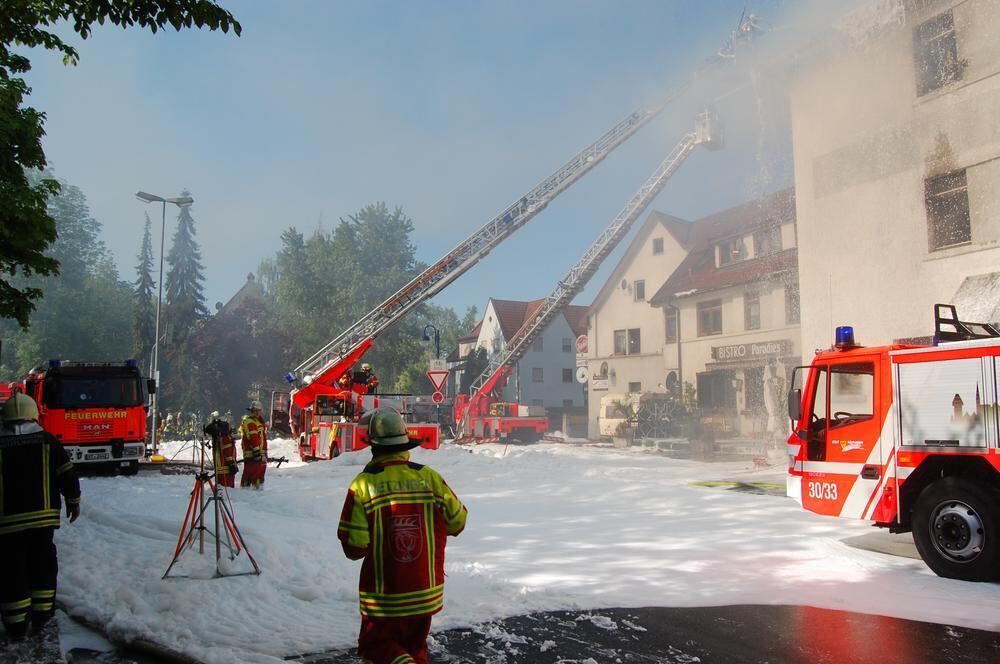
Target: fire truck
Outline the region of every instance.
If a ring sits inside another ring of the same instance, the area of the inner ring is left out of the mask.
[[[544,412],[532,412],[532,407],[502,402],[501,398],[508,379],[517,363],[546,328],[572,301],[585,286],[604,260],[625,236],[642,213],[661,191],[669,179],[698,145],[703,145],[711,151],[722,147],[722,134],[714,114],[706,111],[698,116],[694,129],[686,134],[611,222],[588,248],[582,257],[557,284],[541,305],[512,337],[504,351],[493,355],[484,371],[472,382],[470,395],[460,395],[455,404],[455,421],[459,423],[459,437],[463,440],[480,442],[489,440],[514,438],[526,442],[537,441],[548,428],[548,420]]]
[[[933,346],[902,344],[866,348],[854,342],[853,327],[837,327],[834,347],[817,353],[810,366],[796,368],[788,401],[793,430],[788,442],[789,468],[786,492],[808,510],[819,514],[868,520],[895,533],[911,532],[918,552],[929,568],[942,577],[973,581],[1000,579],[1000,428],[998,424],[998,357],[1000,353],[1000,332],[993,325],[960,321],[954,306],[936,304]]]
[[[13,387],[11,383],[4,382],[0,382],[0,407],[10,397],[13,392]]]
[[[100,464],[128,475],[137,473],[139,461],[145,454],[147,396],[155,391],[155,381],[143,378],[135,361],[130,359],[122,363],[106,363],[51,360],[47,364],[34,369],[23,379],[23,391],[37,402],[39,410],[39,425],[61,441],[74,464]]]
[[[337,396],[346,390],[337,384],[341,377],[350,372],[379,337],[409,313],[444,289],[542,211],[560,194],[597,166],[613,151],[658,115],[674,97],[687,87],[686,83],[664,96],[659,104],[634,111],[573,157],[561,167],[507,207],[436,262],[286,375],[286,380],[294,385],[291,391],[293,431],[303,447],[320,458],[337,450],[349,449],[346,444],[325,449],[325,441],[310,439],[321,432],[324,417],[346,419],[338,424],[337,435],[357,435],[356,421],[366,404],[346,403],[357,398],[342,394],[343,405],[352,415],[317,415],[323,408],[317,401],[319,397]],[[548,322],[570,301],[629,227],[634,218],[652,199],[673,171],[700,140],[686,137],[594,245],[582,262],[572,269],[570,281],[560,285],[534,319]],[[478,380],[477,392],[462,407],[465,431],[473,431],[479,422],[476,418],[498,411],[489,405],[499,400],[482,392],[485,385],[502,390],[510,371],[509,359],[522,350],[521,342],[530,343],[543,329],[533,323],[525,325],[505,352],[496,354],[496,360]],[[508,409],[504,418],[521,417],[521,408]],[[436,423],[422,426],[438,429]]]

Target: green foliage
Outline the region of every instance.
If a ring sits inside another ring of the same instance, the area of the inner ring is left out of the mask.
[[[178,223],[166,261],[169,267],[165,279],[165,288],[164,305],[167,315],[169,333],[168,340],[174,353],[174,346],[183,345],[188,335],[195,329],[196,323],[208,314],[203,292],[204,277],[200,249],[195,238],[194,220],[188,206],[179,209]],[[185,190],[181,195],[190,197],[190,192]]]
[[[153,347],[155,332],[155,303],[153,291],[155,283],[152,276],[153,262],[151,235],[151,221],[146,213],[144,232],[140,251],[137,257],[136,272],[136,281],[134,285],[134,305],[132,321],[133,355],[148,372],[152,369],[149,357]]]
[[[470,394],[472,382],[478,378],[487,367],[489,360],[486,348],[476,346],[465,358],[466,364],[462,372],[459,388],[459,393],[466,394]]]
[[[48,358],[100,361],[123,361],[133,344],[129,336],[133,297],[131,286],[120,279],[112,257],[100,238],[101,225],[91,216],[84,195],[77,187],[62,182],[60,193],[48,200],[47,213],[54,222],[59,237],[50,248],[51,257],[61,263],[61,276],[19,277],[12,281],[14,287],[22,290],[33,289],[45,293],[31,317],[32,327],[19,331],[18,322],[12,320],[0,321],[0,336],[10,340],[14,361],[6,351],[8,378],[17,377]],[[29,186],[50,178],[33,172],[28,178]]]
[[[45,252],[56,239],[57,223],[46,208],[46,199],[58,193],[58,183],[48,177],[29,182],[26,172],[32,169],[43,170],[47,163],[41,144],[45,114],[22,104],[30,89],[19,75],[31,71],[28,57],[11,52],[11,47],[48,49],[61,52],[65,63],[76,64],[78,52],[48,28],[58,23],[68,24],[83,39],[90,37],[93,24],[107,22],[124,27],[137,25],[155,32],[169,25],[178,30],[198,26],[241,34],[241,27],[231,14],[208,0],[4,0],[0,5],[0,319],[13,318],[22,329],[27,328],[43,291],[34,276],[54,276],[59,274],[59,261]]]

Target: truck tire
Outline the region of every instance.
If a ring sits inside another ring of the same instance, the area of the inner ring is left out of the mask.
[[[127,466],[121,468],[121,474],[125,476],[132,476],[137,474],[139,470],[139,460],[130,460]]]
[[[923,490],[916,501],[912,522],[913,539],[920,556],[932,571],[943,577],[968,581],[990,581],[1000,578],[1000,491],[978,481],[959,477],[946,477],[931,484]]]

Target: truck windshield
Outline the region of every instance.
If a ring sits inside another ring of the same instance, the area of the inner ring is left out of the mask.
[[[43,393],[43,400],[46,407],[54,408],[128,407],[142,405],[145,401],[140,379],[135,376],[68,376],[58,375],[45,378]]]

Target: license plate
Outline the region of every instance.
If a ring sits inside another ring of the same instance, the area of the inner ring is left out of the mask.
[[[127,461],[123,461],[119,463],[121,467],[125,467],[129,466],[131,462]]]
[[[103,452],[105,453],[91,453],[85,455],[85,460],[105,460],[109,458],[109,453]]]

